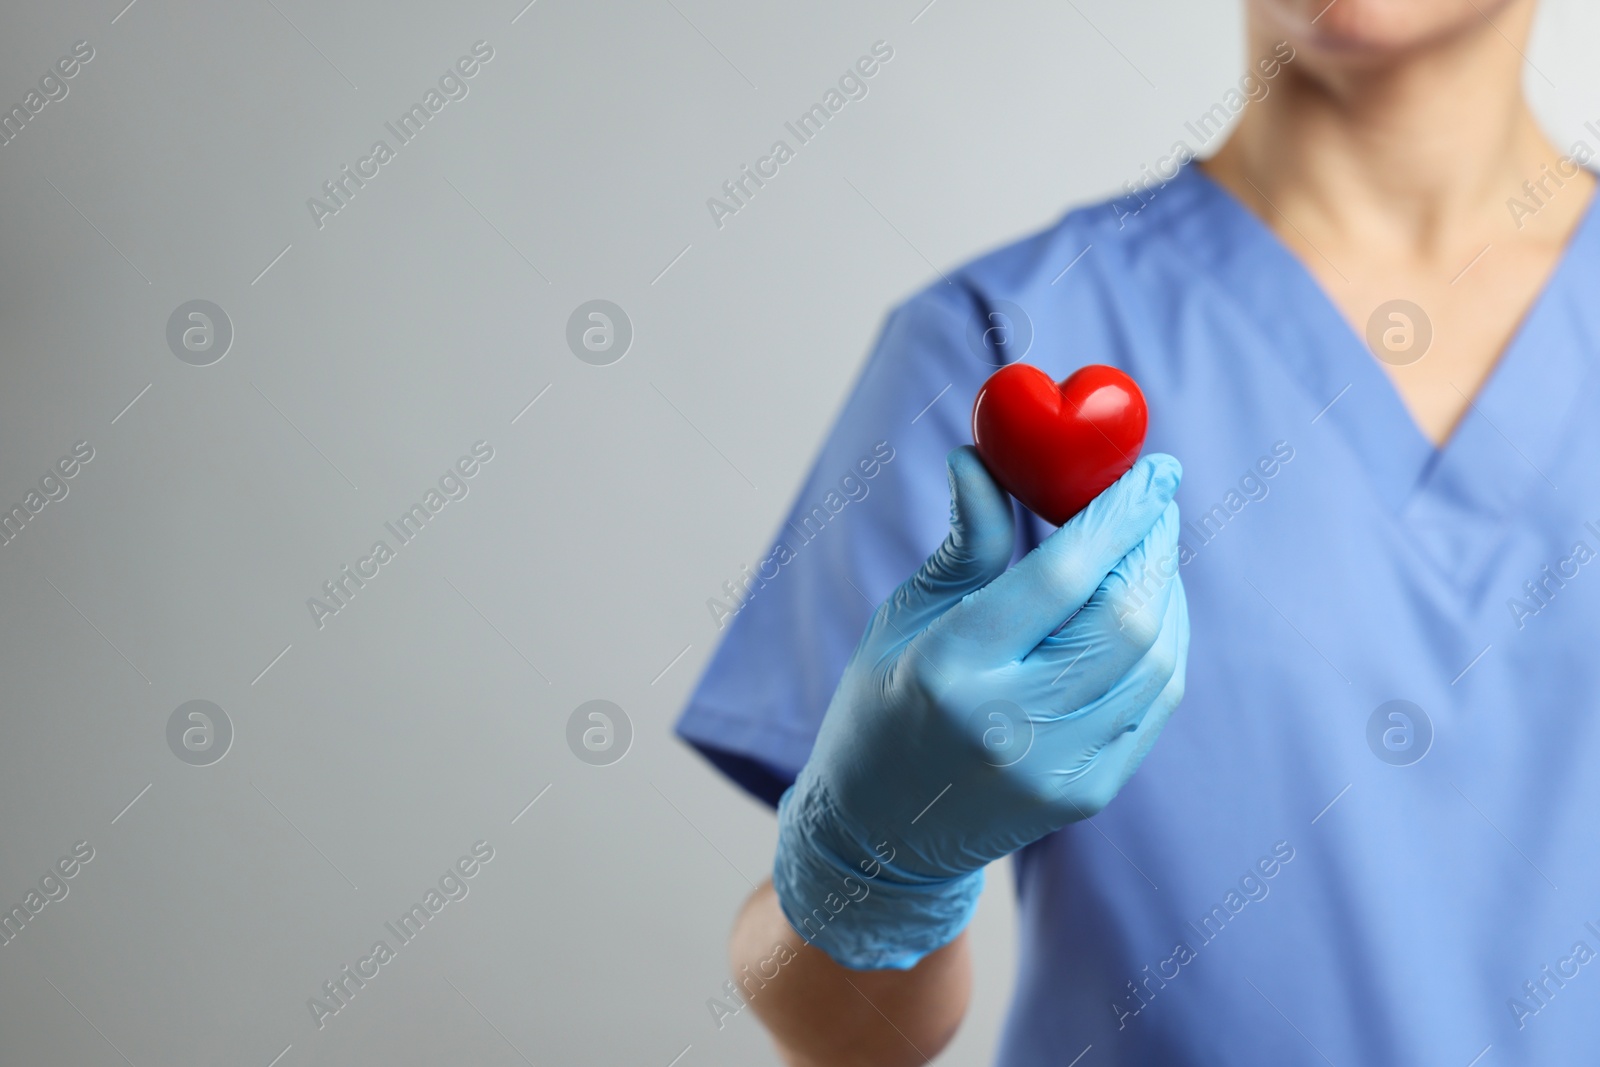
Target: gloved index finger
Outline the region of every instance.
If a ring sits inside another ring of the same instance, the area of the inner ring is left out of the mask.
[[[1159,453],[1146,456],[1069,521],[1019,561],[1017,565],[946,612],[930,630],[936,630],[940,638],[976,647],[985,660],[1002,663],[1022,658],[1087,602],[1116,564],[1145,538],[1176,492],[1183,470],[1175,458]]]

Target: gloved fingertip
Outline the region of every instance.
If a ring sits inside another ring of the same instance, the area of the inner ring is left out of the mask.
[[[953,526],[959,522],[961,511],[961,483],[968,463],[974,458],[963,454],[970,446],[963,446],[952,450],[947,455],[947,481],[950,500],[950,521]]]
[[[958,491],[959,468],[965,464],[966,458],[963,454],[971,446],[960,446],[950,451],[946,456],[947,472],[947,481],[953,504]]]
[[[1143,469],[1146,484],[1151,492],[1169,502],[1175,495],[1183,477],[1183,469],[1181,463],[1173,456],[1163,453],[1152,453],[1140,459],[1137,466]]]
[[[995,482],[973,446],[964,445],[952,450],[947,456],[947,470],[953,508],[964,509],[970,505],[986,506],[1005,495]]]
[[[973,472],[974,466],[982,468],[982,461],[973,445],[961,445],[951,450],[946,457],[947,466],[953,479],[960,475],[965,475]]]
[[[965,445],[952,450],[946,457],[951,495],[951,525],[953,533],[968,551],[985,558],[1004,556],[1008,562],[1014,534],[1010,496],[995,482],[973,446]]]

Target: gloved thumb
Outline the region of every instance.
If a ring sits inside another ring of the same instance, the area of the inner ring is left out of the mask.
[[[989,474],[974,448],[964,445],[948,453],[947,464],[951,497],[950,530],[945,540],[916,573],[896,591],[889,606],[896,628],[907,637],[920,631],[950,607],[1003,573],[1013,559],[1015,544],[1015,519],[1011,499]]]

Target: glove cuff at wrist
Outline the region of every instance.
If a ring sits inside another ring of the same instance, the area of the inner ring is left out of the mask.
[[[874,845],[870,835],[846,825],[822,784],[802,774],[801,781],[784,792],[779,804],[779,836],[772,881],[784,914],[794,931],[837,962],[852,969],[911,969],[926,955],[952,941],[970,921],[985,881],[983,869],[946,879],[915,875],[894,864],[895,851],[888,840]]]

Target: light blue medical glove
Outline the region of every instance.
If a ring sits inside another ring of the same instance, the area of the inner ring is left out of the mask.
[[[969,446],[951,452],[952,529],[942,546],[874,615],[835,692],[808,762],[780,802],[774,885],[785,915],[796,931],[841,964],[857,969],[906,968],[954,938],[969,921],[983,883],[984,865],[1105,807],[1129,779],[1181,698],[1189,635],[1186,603],[1178,573],[1177,460],[1150,454],[1008,571],[1015,538],[1012,505]]]

